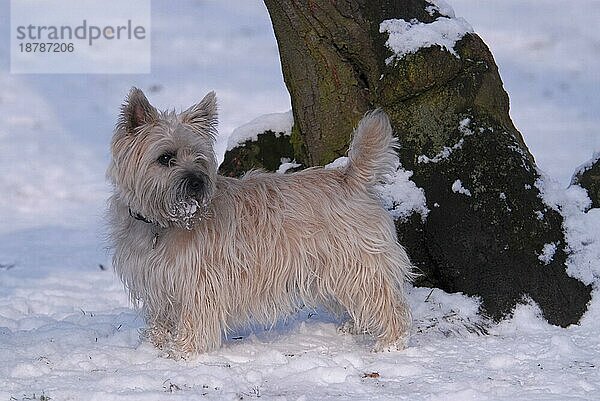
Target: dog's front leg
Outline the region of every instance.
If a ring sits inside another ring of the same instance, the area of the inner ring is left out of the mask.
[[[189,354],[209,352],[221,346],[223,330],[219,312],[213,309],[200,308],[196,306],[190,308],[184,307],[181,311],[180,317],[173,340],[173,346],[171,352],[174,356],[184,357]]]
[[[142,331],[142,338],[150,341],[155,346],[161,349],[166,349],[168,345],[173,339],[173,334],[175,330],[175,324],[173,320],[173,309],[167,309],[151,308],[147,305],[145,308],[144,313],[146,321],[148,327]]]

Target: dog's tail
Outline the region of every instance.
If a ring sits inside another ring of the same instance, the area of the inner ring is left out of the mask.
[[[369,185],[374,185],[382,181],[385,175],[394,172],[397,166],[398,158],[396,152],[398,146],[398,142],[393,133],[389,118],[385,112],[379,108],[365,114],[355,130],[348,154],[349,160],[346,171],[347,175],[362,183]]]

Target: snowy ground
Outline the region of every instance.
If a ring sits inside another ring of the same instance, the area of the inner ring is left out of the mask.
[[[186,361],[168,360],[137,336],[144,323],[131,308],[121,284],[114,277],[104,248],[102,215],[108,188],[103,179],[109,140],[120,102],[132,84],[145,89],[153,102],[161,107],[187,107],[213,88],[219,96],[223,135],[260,114],[289,111],[289,99],[282,81],[276,47],[268,16],[261,2],[242,0],[225,2],[184,0],[176,2],[153,1],[153,73],[148,75],[14,75],[8,74],[8,40],[0,41],[0,255],[0,400],[50,399],[59,400],[269,399],[290,400],[340,399],[497,400],[600,400],[600,298],[596,292],[589,311],[579,326],[562,329],[545,324],[534,305],[518,308],[515,317],[498,325],[488,325],[476,316],[477,301],[437,290],[413,289],[410,296],[416,325],[407,351],[381,354],[370,353],[370,339],[338,334],[330,316],[306,312],[269,332],[257,328],[234,335],[221,350]],[[491,47],[513,104],[511,114],[542,169],[558,181],[547,185],[549,201],[560,204],[573,254],[568,271],[597,288],[600,280],[600,209],[583,213],[578,206],[585,201],[578,190],[563,191],[573,170],[600,149],[600,77],[597,66],[600,61],[600,2],[592,0],[569,2],[562,0],[452,0],[457,15],[465,17]],[[0,34],[8,39],[8,0],[0,0]]]

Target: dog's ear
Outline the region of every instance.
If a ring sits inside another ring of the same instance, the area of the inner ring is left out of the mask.
[[[211,91],[197,104],[182,112],[180,116],[182,123],[187,124],[196,132],[202,135],[207,135],[213,139],[215,139],[217,134],[218,114],[217,109],[217,101],[215,92]]]
[[[145,124],[150,124],[158,120],[158,111],[151,105],[142,91],[136,87],[132,87],[127,97],[121,107],[121,111],[117,125],[121,130],[128,134],[135,134],[137,128]]]

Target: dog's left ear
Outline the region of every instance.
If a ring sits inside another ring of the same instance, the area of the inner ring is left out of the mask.
[[[217,101],[215,92],[211,91],[198,103],[181,113],[181,119],[182,123],[187,124],[196,132],[202,135],[207,135],[215,140],[217,133],[218,114],[217,109]]]

